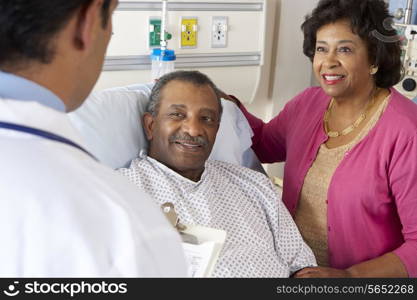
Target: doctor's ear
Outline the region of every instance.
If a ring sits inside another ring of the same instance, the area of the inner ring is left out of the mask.
[[[146,112],[143,116],[143,125],[146,136],[149,141],[153,139],[153,132],[154,122],[154,118],[151,113]]]
[[[103,0],[93,0],[92,2],[81,9],[77,12],[76,16],[76,20],[74,36],[74,41],[75,45],[78,49],[83,50],[87,48],[92,44],[95,39],[97,24],[101,24],[101,11],[103,3]]]

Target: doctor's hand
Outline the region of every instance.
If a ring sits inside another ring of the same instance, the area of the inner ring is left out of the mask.
[[[332,268],[324,267],[309,267],[301,270],[295,273],[293,277],[296,278],[348,278],[353,276],[346,270]]]

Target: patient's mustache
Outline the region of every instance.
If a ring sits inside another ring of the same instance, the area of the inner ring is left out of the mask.
[[[178,135],[174,135],[170,136],[169,141],[169,142],[173,143],[174,142],[188,142],[199,145],[200,146],[207,146],[208,144],[208,140],[203,137],[199,136],[195,137],[193,137],[188,134],[176,134]]]

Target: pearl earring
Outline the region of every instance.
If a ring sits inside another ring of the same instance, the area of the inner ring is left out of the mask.
[[[373,75],[377,73],[378,71],[378,67],[377,66],[373,66],[370,71],[370,74]]]

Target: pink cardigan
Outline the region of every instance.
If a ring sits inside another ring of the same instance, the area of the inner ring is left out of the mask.
[[[391,89],[391,96],[389,104],[378,122],[365,138],[348,152],[336,170],[330,183],[327,198],[328,208],[327,212],[329,258],[331,267],[344,269],[353,265],[382,255],[392,251],[400,258],[406,267],[410,277],[417,277],[417,105],[400,94],[395,89]],[[294,215],[304,179],[316,156],[319,148],[327,139],[323,127],[323,116],[330,99],[320,87],[313,87],[306,90],[290,101],[280,113],[267,124],[252,115],[242,106],[241,107],[254,132],[252,147],[262,162],[268,163],[285,161],[283,200],[290,212]]]

